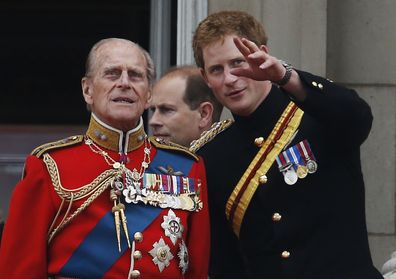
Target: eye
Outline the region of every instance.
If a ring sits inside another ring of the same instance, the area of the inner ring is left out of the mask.
[[[232,61],[232,66],[235,67],[240,67],[244,65],[245,61],[244,59],[236,59]]]
[[[175,110],[173,108],[169,107],[160,107],[159,110],[160,113],[163,114],[170,114],[174,112]]]
[[[214,74],[218,74],[222,73],[223,69],[223,67],[221,66],[214,66],[209,68],[209,73]]]
[[[144,73],[143,73],[139,71],[134,70],[130,70],[129,72],[128,70],[128,75],[130,79],[135,80],[140,80],[144,78]]]
[[[117,79],[121,74],[121,70],[115,69],[107,69],[109,70],[105,70],[104,75],[106,78],[113,79]]]

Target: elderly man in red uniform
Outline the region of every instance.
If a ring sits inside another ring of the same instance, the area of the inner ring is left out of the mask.
[[[24,178],[15,188],[3,235],[0,253],[0,273],[3,278],[158,278],[207,278],[209,244],[209,228],[205,173],[202,160],[187,150],[178,146],[166,144],[159,138],[148,138],[144,130],[141,116],[146,108],[154,76],[154,68],[149,54],[138,45],[128,40],[111,38],[100,41],[94,45],[88,57],[86,75],[82,80],[83,96],[92,113],[87,133],[44,145],[35,149],[26,161]]]

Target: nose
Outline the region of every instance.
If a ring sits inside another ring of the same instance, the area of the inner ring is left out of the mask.
[[[117,86],[120,88],[130,88],[130,82],[129,78],[128,73],[127,71],[122,71],[122,72],[119,78]]]
[[[152,115],[149,121],[149,126],[154,130],[159,127],[161,126],[160,116],[159,118],[158,113],[156,109],[152,114]]]
[[[224,71],[224,82],[226,85],[230,85],[234,83],[235,83],[235,82],[238,78],[238,77],[230,73],[230,69],[229,68],[225,68]]]

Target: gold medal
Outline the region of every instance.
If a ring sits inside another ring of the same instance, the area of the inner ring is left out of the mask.
[[[298,177],[299,178],[301,179],[306,177],[308,173],[308,171],[307,167],[302,165],[298,165],[296,172]]]

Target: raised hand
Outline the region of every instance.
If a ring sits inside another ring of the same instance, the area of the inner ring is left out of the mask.
[[[286,70],[281,63],[276,57],[271,56],[268,52],[268,48],[264,45],[259,47],[253,42],[244,38],[235,37],[233,40],[236,46],[243,55],[250,66],[247,68],[236,68],[231,70],[231,74],[238,76],[242,76],[257,80],[263,81],[267,80],[272,81],[279,81],[284,75]]]

